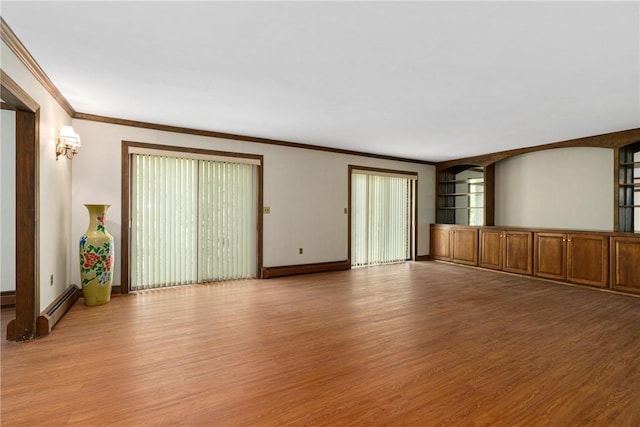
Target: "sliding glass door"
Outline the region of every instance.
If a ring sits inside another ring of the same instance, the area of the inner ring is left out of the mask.
[[[131,182],[131,289],[135,290],[204,282],[252,277],[256,277],[257,165],[249,163],[238,163],[224,159],[210,159],[203,155],[190,157],[188,153],[178,155],[171,153],[167,155],[141,151],[132,155]]]
[[[351,263],[353,267],[405,261],[412,258],[413,226],[413,188],[416,176],[387,173],[365,170],[353,169],[351,173]]]

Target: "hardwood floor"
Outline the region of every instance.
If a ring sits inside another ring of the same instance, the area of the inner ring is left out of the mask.
[[[6,426],[63,425],[204,425],[211,426],[349,425],[640,426],[640,298],[556,284],[524,277],[434,262],[421,262],[258,281],[251,280],[142,292],[113,298],[110,304],[89,308],[77,302],[48,337],[28,343],[2,342],[1,421]]]

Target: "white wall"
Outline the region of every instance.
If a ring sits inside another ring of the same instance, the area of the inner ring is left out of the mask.
[[[435,170],[433,166],[255,143],[181,134],[73,119],[73,127],[82,137],[81,151],[73,161],[72,200],[72,250],[69,258],[74,261],[78,255],[77,241],[88,225],[88,216],[83,205],[89,202],[112,204],[107,214],[107,226],[116,243],[116,278],[113,283],[119,285],[121,241],[121,148],[123,140],[264,155],[264,206],[271,207],[271,213],[264,215],[263,263],[264,267],[337,261],[347,259],[347,216],[343,211],[348,205],[348,164],[418,172],[419,191],[418,206],[418,255],[429,254],[429,224],[435,221],[434,202]],[[75,284],[79,281],[79,270],[72,265],[72,279]],[[297,254],[300,247],[304,248],[304,255]]]
[[[0,110],[1,121],[0,155],[0,291],[15,291],[15,220],[15,151],[15,123],[16,117],[15,112],[8,110]]]
[[[40,105],[39,190],[39,211],[40,307],[41,311],[65,290],[70,283],[69,263],[67,257],[70,242],[71,206],[71,162],[63,158],[57,162],[55,156],[55,148],[56,134],[63,125],[71,124],[71,119],[68,115],[3,42],[1,44],[2,69],[10,77]],[[54,275],[54,283],[50,286],[50,275]]]
[[[613,150],[605,148],[562,148],[524,154],[509,158],[496,164],[496,199],[495,222],[497,226],[512,226],[612,231],[614,221]]]

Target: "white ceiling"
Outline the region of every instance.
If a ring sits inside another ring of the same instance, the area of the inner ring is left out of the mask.
[[[240,2],[1,2],[1,14],[77,112],[269,138],[425,160],[438,161],[640,127],[640,3],[636,1],[616,2]]]

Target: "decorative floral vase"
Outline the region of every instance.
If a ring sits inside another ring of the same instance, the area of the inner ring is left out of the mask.
[[[80,240],[79,250],[81,282],[85,305],[92,306],[104,304],[110,301],[113,276],[114,252],[114,240],[105,227],[105,214],[110,205],[98,204],[86,204],[90,217],[89,227]]]

